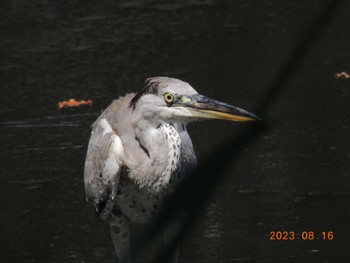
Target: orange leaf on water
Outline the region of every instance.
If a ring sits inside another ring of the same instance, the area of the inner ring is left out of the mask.
[[[70,100],[59,102],[57,103],[59,104],[57,104],[60,109],[66,107],[78,107],[82,105],[92,105],[92,101],[91,99],[78,101],[74,99],[70,99]]]
[[[350,77],[350,75],[349,74],[345,72],[340,72],[342,73],[337,73],[335,74],[335,78],[340,79],[349,79]]]

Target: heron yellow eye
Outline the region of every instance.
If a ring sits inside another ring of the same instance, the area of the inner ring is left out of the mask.
[[[164,95],[164,99],[167,104],[170,105],[174,102],[175,98],[173,94],[169,93],[165,93]]]

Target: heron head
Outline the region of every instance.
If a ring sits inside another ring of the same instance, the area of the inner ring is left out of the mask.
[[[137,93],[131,101],[130,106],[136,111],[142,112],[143,117],[149,117],[159,122],[178,123],[187,123],[195,120],[208,119],[218,119],[242,122],[260,120],[257,116],[240,108],[212,99],[202,95],[198,94],[196,90],[187,83],[177,79],[165,77],[156,77],[147,79],[145,88],[141,92]]]

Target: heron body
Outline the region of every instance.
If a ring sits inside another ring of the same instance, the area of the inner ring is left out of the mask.
[[[207,119],[226,119],[236,121],[248,121],[258,119],[255,115],[241,109],[200,95],[187,83],[180,80],[164,77],[149,78],[144,88],[139,93],[131,93],[114,101],[98,118],[93,125],[86,158],[84,174],[85,189],[87,198],[95,207],[97,213],[103,219],[107,220],[111,229],[112,239],[120,262],[131,262],[131,256],[129,252],[130,230],[129,222],[143,223],[155,214],[164,196],[176,191],[177,182],[194,170],[196,165],[196,159],[191,140],[186,130],[186,124],[194,120]]]

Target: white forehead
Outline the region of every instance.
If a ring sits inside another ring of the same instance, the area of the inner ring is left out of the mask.
[[[191,86],[186,82],[182,81],[178,79],[165,77],[154,77],[156,78],[152,78],[152,83],[153,81],[158,83],[158,94],[162,95],[163,94],[167,92],[184,95],[190,95],[197,94],[197,91]]]

